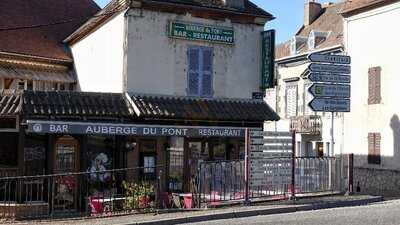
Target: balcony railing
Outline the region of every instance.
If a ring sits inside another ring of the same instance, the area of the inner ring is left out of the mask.
[[[321,134],[322,126],[322,121],[320,116],[315,115],[311,115],[309,116],[303,116],[295,117],[291,118],[290,126],[290,130],[292,131],[296,131],[298,133],[310,134],[315,135],[319,135]]]

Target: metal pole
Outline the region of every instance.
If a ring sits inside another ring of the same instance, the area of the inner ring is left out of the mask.
[[[331,149],[329,154],[327,155],[329,156],[333,156],[334,154],[334,112],[332,112],[331,123]]]
[[[292,132],[292,172],[291,189],[291,197],[294,202],[295,200],[295,167],[296,165],[295,166],[296,148],[295,149],[296,142],[296,132],[294,129]]]
[[[250,135],[249,130],[250,129],[246,128],[245,133],[245,203],[246,205],[250,203],[249,194],[249,173],[250,169],[249,160],[249,155],[250,139]]]
[[[334,139],[334,112],[332,112],[331,115],[331,145],[330,154],[329,152],[328,157],[334,156],[334,144],[335,146]],[[329,177],[328,175],[329,183],[329,187],[332,191],[333,190],[332,185],[332,164],[333,166],[331,159],[328,159],[328,169]]]

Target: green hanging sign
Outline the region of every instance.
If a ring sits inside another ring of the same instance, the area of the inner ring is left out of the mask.
[[[169,28],[169,36],[173,38],[180,38],[184,39],[193,40],[213,42],[227,44],[234,44],[234,32],[233,28],[204,25],[189,23],[175,21],[171,21]]]
[[[267,30],[269,31],[264,31],[261,33],[262,39],[262,62],[261,87],[259,87],[263,90],[274,87],[275,59],[275,30]]]

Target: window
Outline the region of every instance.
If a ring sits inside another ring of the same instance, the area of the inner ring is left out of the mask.
[[[4,90],[4,79],[0,79],[0,90]]]
[[[189,66],[188,75],[188,82],[187,95],[191,96],[212,97],[213,93],[213,48],[194,46],[193,47],[189,47],[188,52],[188,62]]]
[[[287,82],[286,85],[286,115],[288,118],[291,117],[297,116],[297,101],[298,89],[297,82]]]
[[[369,133],[368,136],[368,163],[371,164],[380,164],[381,162],[381,154],[380,149],[381,137],[380,133]]]
[[[373,68],[369,68],[368,75],[368,103],[369,105],[376,104],[380,104],[381,102],[381,67],[371,67]]]
[[[17,89],[20,90],[26,90],[26,82],[23,80],[19,80],[17,84]]]

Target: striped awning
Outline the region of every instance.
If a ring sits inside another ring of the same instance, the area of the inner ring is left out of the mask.
[[[24,80],[45,81],[49,82],[70,83],[75,83],[76,81],[71,71],[67,67],[63,68],[59,68],[55,67],[55,68],[50,67],[44,68],[38,68],[18,65],[8,64],[0,64],[0,78],[22,79]]]

